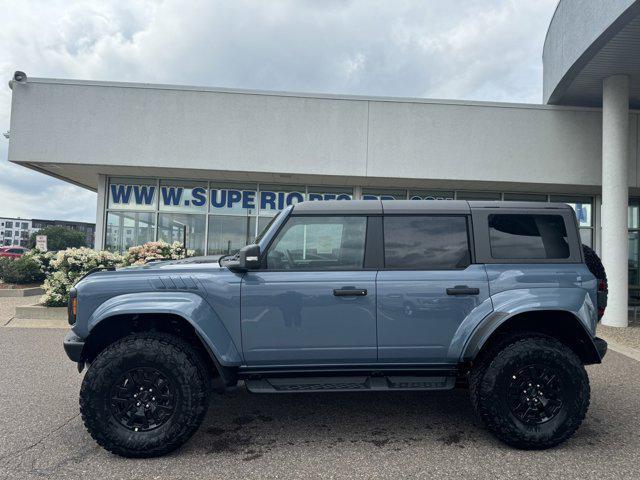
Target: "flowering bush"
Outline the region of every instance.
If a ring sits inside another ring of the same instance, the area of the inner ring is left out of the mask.
[[[153,260],[160,260],[179,259],[195,255],[195,251],[185,249],[181,243],[177,242],[170,244],[162,241],[158,242],[149,242],[141,246],[129,248],[124,256],[107,251],[98,251],[88,248],[71,248],[54,253],[33,251],[28,254],[40,267],[41,271],[47,276],[44,285],[45,292],[42,298],[42,304],[49,306],[63,306],[67,304],[69,291],[80,278],[93,269],[134,265],[140,265]]]
[[[55,258],[56,254],[50,251],[44,252],[37,249],[34,249],[24,255],[31,258],[38,263],[40,267],[40,271],[45,275],[49,275],[51,272],[51,267],[50,262]]]
[[[122,261],[122,256],[106,251],[96,251],[89,248],[82,247],[63,250],[53,254],[48,264],[49,272],[44,283],[45,292],[42,298],[42,303],[48,306],[63,306],[67,304],[69,292],[77,280],[93,269],[98,268],[114,267],[120,265]]]
[[[122,261],[123,265],[141,265],[154,260],[163,260],[180,259],[196,255],[193,250],[187,250],[182,243],[176,242],[170,244],[163,241],[149,242],[142,245],[129,248],[125,254]]]

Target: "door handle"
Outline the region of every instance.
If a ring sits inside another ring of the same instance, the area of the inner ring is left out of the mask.
[[[342,289],[333,289],[333,295],[338,297],[357,296],[366,296],[368,292],[367,293],[367,289],[344,288]]]
[[[447,295],[454,295],[452,296],[461,295],[477,295],[480,293],[479,288],[475,288],[469,287],[465,285],[456,285],[458,286],[447,288],[446,291]]]

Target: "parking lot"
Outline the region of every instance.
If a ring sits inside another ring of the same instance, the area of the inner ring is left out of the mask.
[[[82,376],[65,357],[61,345],[64,329],[0,328],[0,478],[14,479],[57,478],[226,478],[497,478],[570,479],[639,478],[640,420],[638,413],[640,390],[640,362],[610,351],[603,366],[588,367],[592,385],[592,402],[587,419],[575,437],[559,448],[540,452],[514,451],[491,437],[473,417],[465,390],[440,393],[374,393],[253,395],[240,388],[225,396],[215,396],[202,428],[184,448],[164,458],[145,460],[121,459],[99,448],[86,433],[78,412],[77,396]]]

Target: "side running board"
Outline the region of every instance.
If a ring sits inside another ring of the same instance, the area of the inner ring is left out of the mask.
[[[428,376],[341,376],[339,377],[314,377],[246,379],[245,384],[250,392],[257,393],[323,392],[354,391],[389,391],[412,390],[448,390],[455,387],[456,376],[444,376],[440,377]]]

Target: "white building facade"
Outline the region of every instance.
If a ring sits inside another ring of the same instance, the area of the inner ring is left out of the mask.
[[[276,212],[288,204],[304,200],[367,198],[534,200],[567,202],[573,206],[580,224],[582,241],[603,254],[610,277],[611,302],[605,321],[625,323],[628,292],[640,291],[640,99],[639,76],[633,54],[640,52],[640,1],[562,1],[551,23],[543,52],[545,104],[520,104],[246,91],[213,88],[29,78],[18,74],[11,83],[12,91],[9,160],[98,192],[96,247],[120,251],[153,239],[186,241],[187,246],[203,254],[231,253],[251,241]],[[614,70],[599,55],[621,59]]]
[[[31,220],[18,218],[0,217],[0,246],[17,246],[28,247],[30,236],[33,232],[32,224]]]

